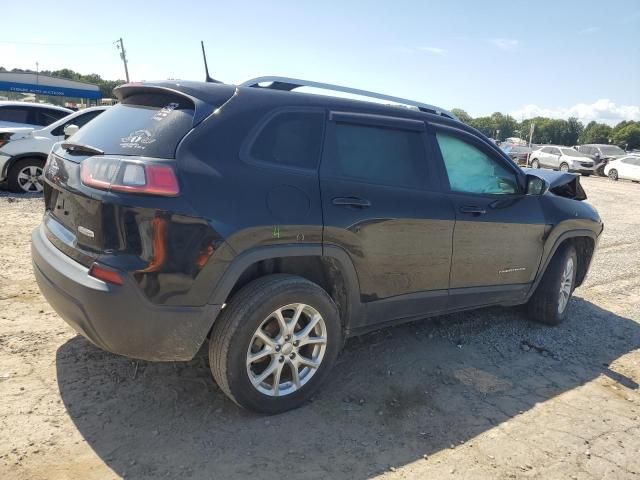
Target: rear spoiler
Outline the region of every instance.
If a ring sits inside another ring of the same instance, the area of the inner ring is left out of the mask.
[[[125,84],[114,89],[114,93],[118,100],[122,101],[132,95],[142,93],[170,94],[182,97],[194,105],[194,116],[193,125],[194,127],[204,120],[237,94],[237,89],[232,86],[225,85],[216,89],[215,94],[210,93],[206,98],[202,98],[202,95],[196,95],[200,92],[179,83],[171,83],[167,82],[167,84],[141,83],[131,83]]]

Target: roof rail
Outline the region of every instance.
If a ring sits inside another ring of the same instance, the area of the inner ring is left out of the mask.
[[[340,92],[388,101],[415,107],[421,111],[446,117],[460,121],[453,113],[439,107],[398,97],[353,88],[318,82],[277,76],[262,76],[242,82],[239,86],[261,88],[284,91],[291,91],[298,88],[305,87],[309,87]],[[264,83],[269,83],[269,85],[263,86]]]

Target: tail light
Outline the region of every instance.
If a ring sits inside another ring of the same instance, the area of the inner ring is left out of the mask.
[[[130,193],[166,196],[177,196],[179,192],[179,187],[174,168],[170,165],[143,161],[138,161],[109,157],[91,157],[81,162],[81,180],[84,185],[97,189]]]
[[[118,272],[103,267],[95,263],[91,267],[89,271],[89,275],[102,281],[120,286],[124,284],[124,280],[123,279]]]

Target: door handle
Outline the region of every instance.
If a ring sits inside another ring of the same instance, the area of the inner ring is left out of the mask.
[[[365,199],[357,197],[337,197],[332,199],[332,203],[337,206],[341,206],[361,208],[371,207],[371,202]]]
[[[460,213],[471,214],[477,216],[486,214],[486,209],[476,206],[464,206],[460,208]]]

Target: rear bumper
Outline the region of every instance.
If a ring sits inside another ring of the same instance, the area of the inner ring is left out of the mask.
[[[206,305],[202,307],[187,307],[159,306],[152,304],[140,294],[136,285],[125,274],[125,284],[121,286],[108,284],[88,275],[88,269],[61,252],[45,237],[44,226],[41,225],[32,232],[32,259],[35,276],[41,292],[57,313],[74,329],[97,346],[112,353],[145,360],[158,361],[191,360],[201,347],[220,309],[220,305]]]

